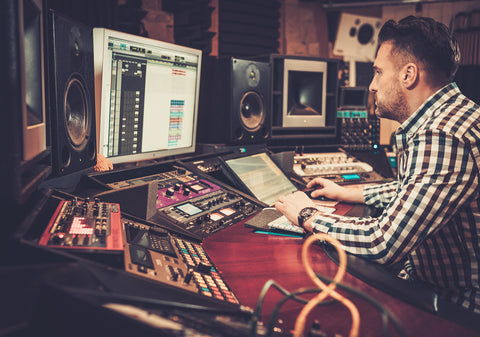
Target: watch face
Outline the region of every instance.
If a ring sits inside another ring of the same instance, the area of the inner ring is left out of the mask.
[[[317,209],[313,207],[306,207],[300,211],[298,218],[298,224],[303,227],[303,223],[317,212]]]
[[[308,217],[313,215],[317,210],[317,209],[312,207],[308,207],[301,210],[300,215],[303,217]]]

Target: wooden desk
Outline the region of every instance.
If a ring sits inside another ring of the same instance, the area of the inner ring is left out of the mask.
[[[223,230],[204,240],[203,246],[212,260],[242,304],[254,309],[263,285],[271,279],[290,292],[302,288],[315,287],[304,270],[301,260],[301,247],[304,239],[255,233],[241,222],[231,227]],[[372,287],[347,273],[342,282],[369,295],[385,306],[398,319],[409,336],[480,336],[480,332],[473,331],[460,325],[415,307]],[[309,318],[318,320],[323,330],[330,336],[337,334],[347,337],[351,326],[350,312],[339,303],[315,309]],[[355,303],[360,313],[360,336],[382,336],[382,327],[378,310],[368,303],[344,291],[339,291]],[[331,278],[335,275],[337,267],[326,255],[320,246],[312,246],[314,268],[317,272]],[[279,317],[282,323],[276,325],[286,331],[293,329],[295,320],[303,305],[289,300],[282,308]],[[262,320],[266,326],[273,308],[283,296],[273,288],[268,292],[262,307]],[[390,323],[389,336],[399,336]]]

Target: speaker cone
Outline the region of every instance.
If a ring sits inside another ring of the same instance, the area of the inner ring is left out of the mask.
[[[369,24],[364,24],[359,28],[358,35],[358,40],[361,45],[365,45],[370,42],[373,37],[374,33],[374,28]]]
[[[74,75],[67,84],[64,103],[65,121],[66,130],[71,143],[77,151],[82,151],[85,147],[88,141],[89,135],[89,127],[88,123],[89,119],[89,114],[87,100],[87,95],[83,84],[80,79]]]
[[[247,130],[252,131],[257,131],[263,124],[265,117],[263,101],[258,93],[254,91],[249,91],[244,94],[240,102],[240,119],[242,124]]]

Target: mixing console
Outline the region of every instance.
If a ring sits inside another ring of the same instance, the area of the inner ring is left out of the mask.
[[[168,231],[161,228],[130,220],[123,219],[125,252],[125,267],[126,271],[175,288],[180,289],[192,294],[196,294],[216,300],[236,304],[240,303],[225,282],[200,244],[171,235]]]
[[[212,179],[201,176],[179,165],[165,166],[161,173],[152,174],[136,178],[108,183],[108,186],[115,189],[157,181],[158,186],[155,217],[147,220],[159,223],[168,222],[200,237],[206,237],[220,230],[243,220],[261,210],[263,205],[244,194],[219,183],[215,183]]]

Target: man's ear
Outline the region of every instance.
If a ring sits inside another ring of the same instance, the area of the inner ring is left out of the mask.
[[[407,63],[402,69],[400,73],[400,79],[405,88],[409,89],[411,88],[418,82],[419,78],[419,70],[418,66],[414,63]]]

